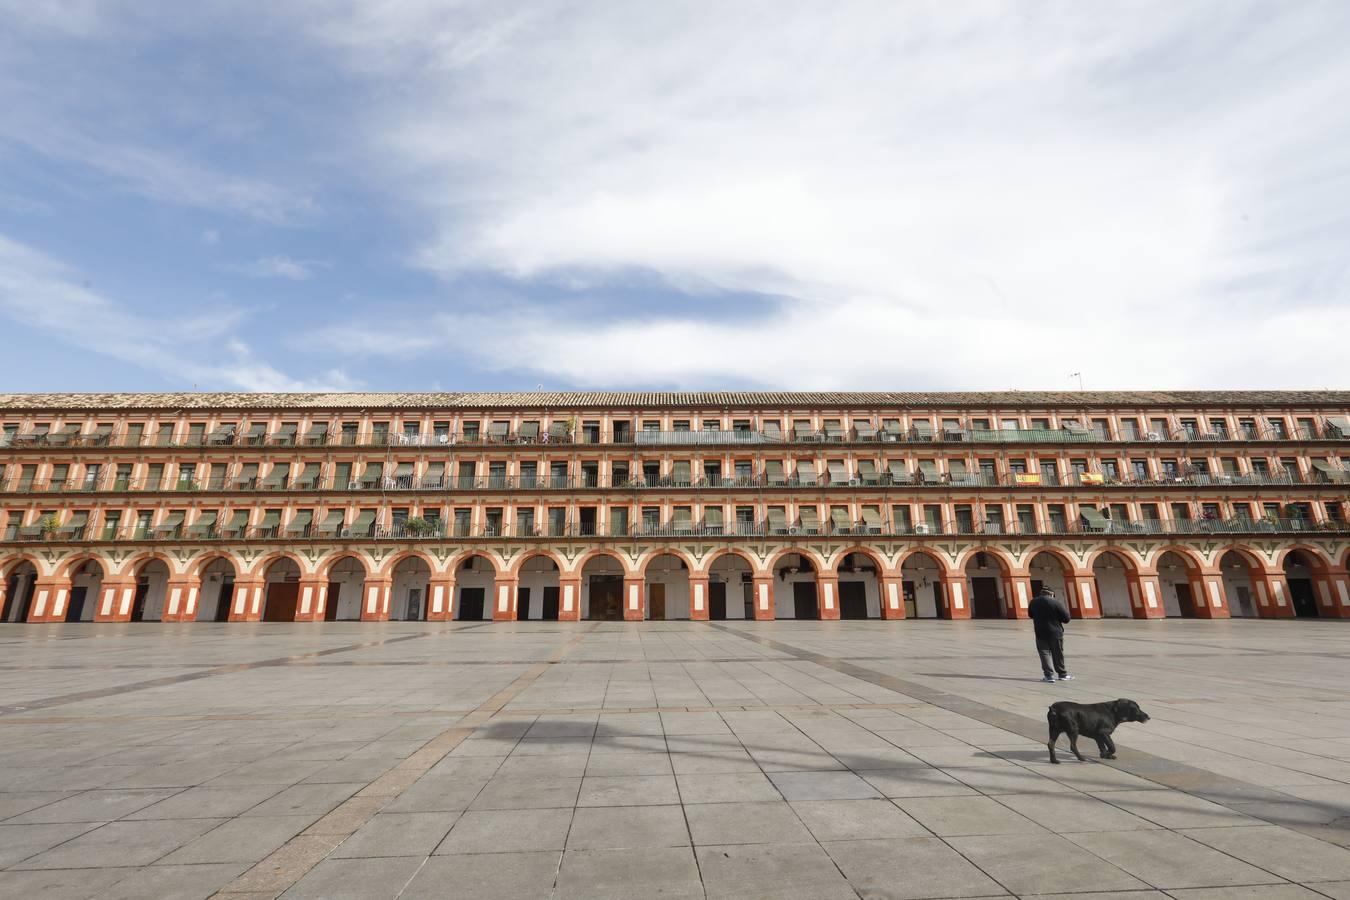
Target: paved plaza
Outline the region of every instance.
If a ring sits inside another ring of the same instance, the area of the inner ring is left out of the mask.
[[[1067,641],[1075,682],[1042,685],[1026,622],[516,623],[378,623],[4,626],[0,680],[0,897],[241,898],[986,897],[1350,897],[1350,625],[1336,622],[1075,621]],[[1048,764],[1044,707],[1054,699],[1100,700],[1132,696],[1154,718],[1118,730],[1119,760],[1079,762]]]

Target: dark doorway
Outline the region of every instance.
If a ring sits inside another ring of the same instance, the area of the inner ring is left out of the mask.
[[[865,582],[849,581],[839,583],[840,619],[868,619]]]
[[[547,621],[557,621],[559,617],[559,606],[560,588],[556,586],[546,586],[543,590],[541,619]]]
[[[1190,618],[1195,617],[1195,609],[1191,586],[1190,584],[1176,583],[1174,587],[1177,597],[1181,617]]]
[[[27,621],[35,583],[37,576],[33,571],[25,574],[18,574],[11,576],[7,583],[6,596],[3,618],[4,622],[23,622]]]
[[[727,586],[725,582],[718,581],[709,583],[709,615],[711,620],[727,620]]]
[[[408,588],[407,593],[406,602],[404,610],[404,621],[420,621],[423,617],[422,606],[423,592],[421,588]]]
[[[80,621],[83,612],[87,594],[87,586],[71,587],[69,604],[66,612],[65,619],[66,622],[76,622]]]
[[[459,608],[459,620],[483,620],[485,588],[470,588],[466,587],[460,589]]]
[[[527,587],[517,587],[517,611],[516,618],[521,621],[528,620],[530,616],[531,589]]]
[[[286,621],[290,622],[295,620],[299,594],[299,582],[278,582],[267,585],[264,606],[264,612],[263,621],[276,622]]]
[[[1002,618],[1003,610],[998,591],[998,579],[990,577],[974,577],[970,579],[972,599],[972,617],[977,618]]]
[[[802,581],[793,583],[794,616],[798,619],[818,619],[819,615],[817,606],[816,585],[814,581]]]
[[[1040,594],[1044,586],[1044,581],[1037,579],[1031,579],[1030,584],[1031,597],[1035,597]]]
[[[648,618],[654,620],[664,620],[666,616],[666,597],[664,584],[652,584],[648,586],[650,606]]]
[[[614,621],[623,619],[622,611],[623,577],[618,575],[591,575],[590,580],[590,589],[588,618],[594,620]]]
[[[338,613],[339,601],[341,594],[342,583],[330,581],[328,584],[324,614],[325,621],[336,621]]]
[[[1310,579],[1296,578],[1288,578],[1288,582],[1291,601],[1294,610],[1297,617],[1319,617],[1319,612],[1315,598],[1313,583]]]
[[[234,582],[233,578],[226,576],[222,581],[214,617],[215,622],[224,622],[228,621],[234,593]]]
[[[144,621],[144,616],[146,603],[149,591],[149,583],[145,580],[139,580],[135,590],[132,612],[130,621],[139,622]]]

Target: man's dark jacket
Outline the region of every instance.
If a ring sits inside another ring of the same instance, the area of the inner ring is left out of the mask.
[[[1063,637],[1063,624],[1069,622],[1071,617],[1066,605],[1060,599],[1041,593],[1032,599],[1027,610],[1035,625],[1035,633],[1039,636]]]

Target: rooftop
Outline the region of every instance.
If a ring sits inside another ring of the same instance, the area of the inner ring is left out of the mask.
[[[0,394],[0,410],[44,410],[317,409],[460,409],[751,408],[800,407],[846,408],[909,407],[978,408],[1043,407],[1111,407],[1321,406],[1350,407],[1350,391],[1316,390],[1276,391],[1238,391],[930,392],[392,392],[245,393],[241,392],[87,393]]]

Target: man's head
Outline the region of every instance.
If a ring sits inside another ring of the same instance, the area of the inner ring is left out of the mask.
[[[1056,597],[1056,592],[1054,588],[1049,586],[1042,586],[1042,595],[1048,596],[1052,598]]]

